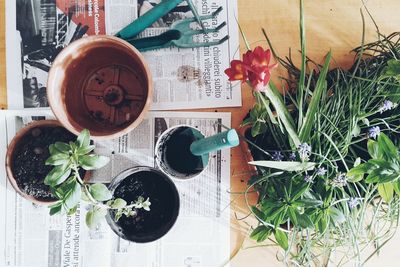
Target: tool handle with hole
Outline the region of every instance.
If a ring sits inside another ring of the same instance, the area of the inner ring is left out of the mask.
[[[239,143],[239,138],[236,130],[232,129],[227,131],[199,140],[193,142],[190,147],[190,151],[195,155],[200,156],[216,151],[237,146]]]
[[[168,13],[182,2],[185,0],[164,0],[134,21],[124,28],[117,33],[115,36],[124,39],[129,39],[134,37],[152,25],[156,21]]]

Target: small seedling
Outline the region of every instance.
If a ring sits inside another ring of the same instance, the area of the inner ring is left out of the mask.
[[[88,184],[82,178],[80,172],[81,169],[88,171],[99,169],[108,164],[110,160],[108,157],[97,155],[92,153],[95,148],[90,141],[90,135],[88,130],[83,130],[75,142],[63,143],[65,142],[57,142],[49,146],[50,157],[46,160],[46,165],[55,166],[46,177],[44,183],[50,187],[53,193],[59,200],[54,204],[50,206],[50,215],[67,213],[66,214],[70,215],[75,213],[81,200],[89,203],[92,205],[86,216],[86,223],[90,229],[97,226],[101,219],[107,214],[108,210],[115,210],[115,215],[114,220],[117,221],[124,215],[128,217],[133,217],[137,215],[137,209],[143,209],[149,212],[151,204],[148,197],[146,200],[143,196],[139,196],[135,202],[129,204],[124,200],[120,198],[113,199],[111,192],[105,185],[100,183]]]

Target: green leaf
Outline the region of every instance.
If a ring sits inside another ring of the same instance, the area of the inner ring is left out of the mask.
[[[324,65],[319,75],[309,106],[305,117],[301,126],[300,131],[299,137],[301,142],[307,142],[310,136],[316,117],[318,111],[318,107],[321,101],[322,94],[327,90],[327,85],[326,78],[331,58],[331,50],[327,55]]]
[[[254,214],[258,220],[264,221],[265,216],[263,212],[258,209],[257,207],[253,206],[252,205],[251,209]]]
[[[88,228],[92,229],[96,227],[106,215],[107,214],[107,210],[106,209],[96,208],[91,209],[86,215],[86,224],[88,227]]]
[[[112,198],[112,194],[104,184],[97,183],[89,186],[89,191],[92,196],[95,200],[100,201],[100,202],[109,200]]]
[[[62,202],[60,201],[58,202],[57,202],[53,205],[49,206],[50,210],[50,212],[49,212],[52,217],[53,215],[61,213],[62,207]]]
[[[290,207],[288,210],[289,217],[293,224],[296,226],[298,225],[298,220],[297,216],[298,212],[295,209],[295,208]]]
[[[261,123],[257,121],[253,124],[253,125],[251,129],[251,133],[252,137],[256,137],[258,135],[262,132],[261,129]]]
[[[379,149],[381,153],[386,155],[388,160],[391,159],[397,159],[398,157],[398,152],[396,147],[392,141],[383,133],[381,133],[380,135],[379,133],[378,139]]]
[[[72,215],[76,213],[78,206],[77,206],[73,207],[73,208],[68,210],[67,215]]]
[[[89,130],[85,129],[78,135],[77,141],[79,148],[81,148],[88,147],[90,144],[90,134]]]
[[[335,223],[340,224],[346,221],[346,219],[343,213],[343,212],[338,209],[334,207],[330,207],[329,210],[329,214],[332,219]]]
[[[248,164],[264,167],[282,170],[290,172],[297,172],[302,171],[313,170],[316,164],[312,162],[304,162],[274,161],[253,161]]]
[[[362,121],[365,125],[369,127],[370,125],[370,123],[368,119],[367,118],[363,118]]]
[[[291,191],[291,197],[293,201],[297,201],[297,199],[301,197],[307,190],[308,189],[308,185],[307,183],[303,183],[301,186],[297,186],[292,189],[294,189],[292,193]]]
[[[275,230],[274,235],[277,242],[284,250],[288,250],[288,238],[286,233],[280,230],[276,229]]]
[[[55,149],[56,149],[62,153],[68,153],[71,149],[71,148],[67,143],[61,142],[56,142],[54,145]]]
[[[56,166],[66,164],[69,160],[69,155],[60,153],[58,153],[51,156],[46,160],[45,164],[47,165],[51,165]]]
[[[65,208],[69,210],[74,208],[79,204],[81,197],[81,187],[79,183],[75,180],[72,182],[71,183],[71,189],[65,193],[63,203],[65,207]]]
[[[124,200],[120,198],[118,198],[114,200],[110,204],[109,206],[113,209],[120,209],[124,208],[127,204],[128,203]]]
[[[302,206],[306,208],[310,208],[319,206],[323,204],[324,203],[320,200],[308,198],[302,198],[304,199],[300,199],[294,202],[294,204],[296,204],[300,206]]]
[[[360,165],[361,163],[361,158],[359,157],[357,157],[354,163],[353,167],[356,167]]]
[[[250,237],[258,242],[262,242],[266,240],[270,235],[272,233],[272,229],[269,227],[262,225],[261,225],[254,229],[250,235]]]
[[[77,149],[77,154],[80,155],[84,155],[88,154],[94,150],[95,148],[95,146],[93,145],[88,145],[90,146],[82,147],[81,147]]]
[[[388,203],[393,199],[394,192],[394,188],[392,184],[390,183],[383,183],[378,185],[378,191],[383,200]]]
[[[400,180],[397,180],[393,182],[393,186],[394,190],[396,193],[396,194],[400,196]]]
[[[363,179],[365,173],[367,173],[371,171],[375,168],[372,164],[366,163],[362,163],[364,164],[359,164],[359,165],[353,168],[347,173],[348,181],[351,182],[357,182]]]
[[[383,69],[382,74],[382,78],[390,78],[392,77],[397,79],[400,80],[400,60],[392,59],[390,59],[389,61],[388,59],[387,66]]]
[[[321,216],[319,220],[318,219],[317,227],[320,233],[324,233],[326,230],[330,221],[330,217],[324,214],[321,214]]]
[[[382,154],[380,153],[379,146],[378,142],[375,141],[371,139],[369,139],[367,145],[368,151],[370,155],[373,159],[380,159],[382,158]]]
[[[298,214],[297,216],[298,220],[298,224],[303,228],[310,228],[314,227],[314,225],[309,216],[308,215],[303,213],[304,214]]]
[[[56,148],[55,144],[51,144],[50,146],[49,144],[49,151],[50,155],[54,155],[57,154],[62,153],[61,151]]]
[[[353,173],[352,172],[350,176],[348,172],[348,182],[350,182],[355,183],[360,181],[364,178],[364,174],[362,173],[357,174]]]
[[[82,168],[86,170],[92,170],[99,169],[103,167],[108,164],[110,160],[108,157],[96,155],[84,155],[79,157],[79,163]]]
[[[354,137],[358,137],[360,134],[361,133],[361,129],[359,125],[355,125],[355,126],[352,132],[352,136]]]
[[[394,173],[395,172],[391,169],[384,167],[382,168],[375,169],[367,176],[366,181],[368,183],[378,183],[380,184],[390,182],[396,180],[399,176],[398,174]]]
[[[280,93],[271,80],[269,83],[269,88],[265,92],[266,95],[275,109],[278,117],[282,122],[284,126],[295,146],[296,147],[298,147],[301,143],[299,137],[296,132],[293,119],[290,114],[283,101],[282,97]]]
[[[65,165],[67,166],[61,165],[63,166],[57,166],[52,169],[47,175],[45,178],[44,182],[45,184],[50,186],[53,187],[62,183],[69,177],[71,173],[71,169],[69,166],[69,164]]]
[[[269,213],[264,213],[264,220],[267,221],[274,221],[278,223],[278,225],[281,224],[277,222],[280,222],[282,218],[286,215],[286,211],[285,210],[286,206],[284,205],[283,205],[278,208],[271,209]]]

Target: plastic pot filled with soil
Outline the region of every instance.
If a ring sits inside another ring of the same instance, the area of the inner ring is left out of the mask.
[[[54,113],[61,123],[70,131],[78,135],[84,129],[88,129],[93,139],[110,139],[119,137],[131,131],[142,121],[149,108],[152,98],[153,84],[150,71],[142,55],[130,44],[116,37],[100,35],[78,39],[61,51],[53,63],[49,73],[47,88],[48,101]]]
[[[110,210],[106,217],[108,223],[114,232],[122,238],[133,242],[142,243],[155,241],[165,235],[172,228],[176,221],[179,213],[180,203],[179,195],[175,185],[170,178],[156,169],[148,167],[136,167],[124,171],[115,178],[109,186],[114,198],[121,198],[130,203],[136,202],[138,198],[148,199],[151,203],[149,210],[141,209],[137,209],[135,216],[127,216],[123,215],[117,221],[115,217],[115,211]]]
[[[76,140],[76,136],[63,127],[57,120],[41,120],[33,122],[19,131],[12,140],[8,147],[6,157],[6,170],[9,181],[17,192],[25,198],[37,204],[49,204],[54,203],[57,199],[50,190],[49,186],[44,184],[44,179],[54,166],[45,165],[46,160],[50,157],[49,146],[57,142],[67,142]]]
[[[158,138],[155,149],[155,159],[157,164],[161,171],[170,177],[182,180],[187,180],[196,177],[202,173],[207,165],[209,160],[208,154],[202,157],[195,155],[189,150],[192,143],[198,140],[204,139],[204,135],[200,131],[193,127],[186,125],[178,125],[168,129]]]

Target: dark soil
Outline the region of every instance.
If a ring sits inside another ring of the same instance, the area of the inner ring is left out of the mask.
[[[189,127],[183,127],[176,130],[172,136],[168,139],[164,146],[166,148],[165,153],[166,163],[169,167],[177,172],[185,174],[194,174],[198,173],[203,170],[202,157],[193,155],[190,150],[190,146],[193,142],[197,140],[193,134]]]
[[[19,188],[27,194],[41,201],[49,201],[56,200],[56,198],[50,191],[50,187],[44,184],[44,179],[53,167],[45,165],[45,162],[50,155],[48,146],[58,141],[63,142],[75,141],[76,136],[65,129],[61,127],[42,127],[38,128],[34,128],[20,140],[20,144],[16,148],[14,153],[12,171]]]
[[[155,172],[145,171],[140,171],[129,176],[122,181],[117,187],[114,192],[114,197],[124,199],[129,204],[136,201],[140,195],[151,202],[150,211],[142,209],[137,210],[137,215],[133,217],[127,217],[123,215],[116,224],[119,226],[119,230],[127,239],[138,242],[148,242],[157,239],[163,235],[171,228],[175,221],[179,210],[179,198],[176,191],[171,182]],[[115,214],[111,214],[113,219]]]

